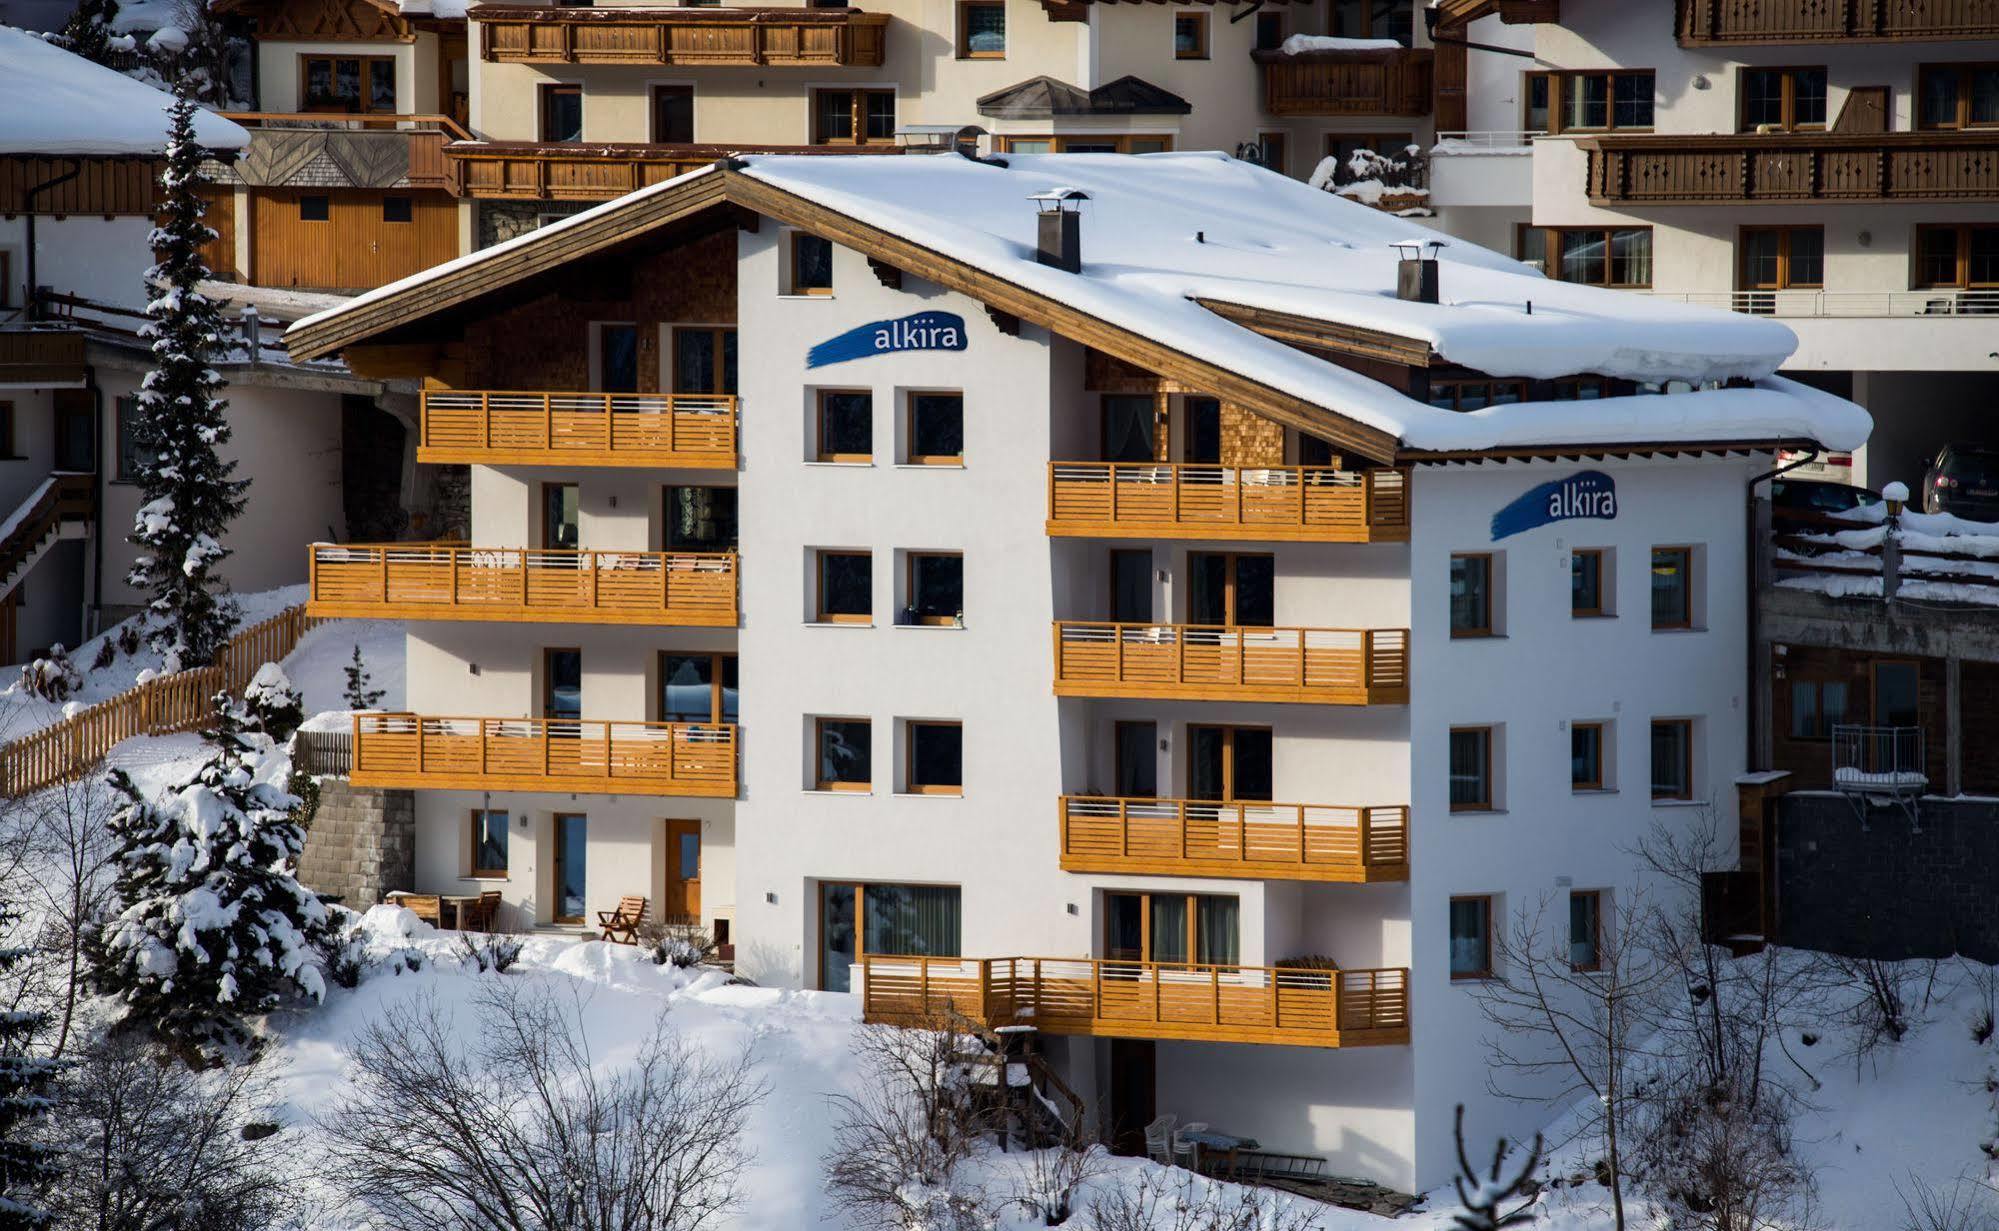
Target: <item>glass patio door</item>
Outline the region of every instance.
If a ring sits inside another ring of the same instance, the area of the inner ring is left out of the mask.
[[[554,904],[553,919],[556,923],[581,924],[586,917],[587,845],[587,818],[578,814],[558,814],[555,818]]]

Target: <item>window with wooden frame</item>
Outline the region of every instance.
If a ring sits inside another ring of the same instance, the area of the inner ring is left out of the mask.
[[[1485,726],[1452,728],[1449,733],[1448,765],[1449,781],[1449,803],[1451,811],[1489,811],[1494,809],[1493,774],[1494,728]]]
[[[323,194],[302,195],[298,198],[299,218],[301,222],[330,222],[330,197]]]
[[[136,397],[119,397],[114,400],[114,419],[116,454],[116,480],[123,482],[136,482],[139,476],[153,468],[154,460],[151,450],[138,442],[136,428],[139,411]]]
[[[1491,637],[1494,633],[1493,606],[1494,574],[1494,556],[1490,553],[1463,553],[1450,556],[1450,634],[1453,639]]]
[[[962,553],[906,552],[905,603],[904,619],[912,625],[949,626],[962,622],[964,598]]]
[[[398,112],[394,57],[302,55],[300,59],[300,110],[305,112],[364,113],[394,113]]]
[[[505,810],[487,809],[472,809],[469,814],[469,876],[473,878],[506,878],[509,870],[509,814]]]
[[[819,987],[825,991],[849,992],[852,965],[865,955],[955,957],[961,953],[962,909],[961,890],[956,886],[880,883],[821,883],[819,887]]]
[[[1614,71],[1569,71],[1526,74],[1527,86],[1523,126],[1527,131],[1556,133],[1575,132],[1649,131],[1654,126],[1655,73],[1651,70],[1622,70]]]
[[[1004,59],[1007,53],[1005,0],[960,0],[957,9],[957,58],[962,59]]]
[[[694,87],[689,85],[655,85],[651,90],[652,141],[657,144],[689,144],[695,142],[694,107]]]
[[[1278,50],[1287,37],[1285,15],[1279,12],[1273,11],[1262,11],[1255,14],[1254,46],[1256,50]]]
[[[815,609],[817,622],[833,624],[867,624],[872,622],[872,555],[867,552],[819,550],[815,557],[816,590]]]
[[[1856,691],[1847,679],[1797,678],[1795,667],[1788,670],[1789,706],[1788,737],[1793,740],[1825,741],[1831,738],[1833,725],[1852,722],[1855,716],[1851,711]]]
[[[1664,719],[1651,722],[1651,791],[1653,799],[1659,801],[1685,801],[1693,799],[1693,721],[1689,719]]]
[[[846,718],[816,718],[814,722],[815,790],[834,792],[868,792],[872,788],[871,724],[868,719]]]
[[[675,326],[672,331],[673,361],[673,393],[733,395],[737,392],[737,330],[732,326]]]
[[[1204,60],[1209,58],[1208,23],[1208,14],[1204,12],[1181,12],[1173,15],[1173,39],[1174,55],[1177,60]]]
[[[1031,154],[1040,153],[1107,153],[1134,154],[1166,152],[1174,148],[1172,136],[1164,134],[1081,134],[1077,135],[1045,136],[1001,135],[993,138],[999,152]]]
[[[1999,225],[1954,224],[1950,225],[1922,225],[1917,228],[1914,285],[1921,289],[1999,289]]]
[[[1491,406],[1513,404],[1526,401],[1529,386],[1525,380],[1494,379],[1485,377],[1432,377],[1429,383],[1428,404],[1437,408],[1461,412],[1481,410]]]
[[[1449,899],[1449,922],[1448,929],[1450,976],[1453,980],[1479,980],[1492,978],[1494,972],[1493,947],[1494,902],[1490,896],[1455,896]]]
[[[962,723],[954,721],[925,721],[911,720],[906,723],[906,773],[905,792],[910,794],[959,796],[963,794],[962,749]]]
[[[381,202],[382,221],[387,224],[408,224],[413,222],[413,199],[407,196],[384,196]]]
[[[732,653],[662,651],[659,655],[656,721],[704,724],[735,724],[739,719],[738,656]]]
[[[829,239],[803,231],[788,232],[788,274],[785,293],[794,296],[830,296],[833,292],[833,245]]]
[[[906,395],[907,414],[905,462],[914,465],[960,465],[964,459],[963,406],[964,400],[962,392],[911,392]]]
[[[1576,792],[1599,791],[1605,788],[1606,723],[1598,721],[1570,723],[1571,749],[1571,789]]]
[[[1684,630],[1692,627],[1692,571],[1693,549],[1689,547],[1654,547],[1651,552],[1651,627],[1656,630]]]
[[[667,485],[663,490],[663,545],[666,551],[723,552],[736,550],[738,546],[738,489],[732,485],[689,485]]]
[[[1240,959],[1240,900],[1233,895],[1128,892],[1116,891],[1104,893],[1105,959],[1111,963],[1154,963],[1166,965],[1235,965]],[[1135,977],[1135,970],[1106,969],[1105,979]]]
[[[1274,791],[1274,733],[1269,727],[1234,725],[1190,724],[1187,730],[1186,796],[1193,800],[1227,802],[1272,800]]]
[[[1778,227],[1743,227],[1739,234],[1739,289],[1746,291],[1772,291],[1822,288],[1824,284],[1824,230],[1822,226],[1782,226]]]
[[[1917,128],[1927,130],[1952,130],[1999,126],[1999,63],[1973,63],[1925,64],[1918,68],[1917,101]]]
[[[1619,395],[1618,382],[1599,376],[1580,376],[1552,381],[1551,400],[1562,401],[1595,400]]]
[[[893,89],[817,89],[812,94],[812,140],[817,145],[893,144],[896,124],[895,93]]]
[[[1260,132],[1257,136],[1257,146],[1261,165],[1280,174],[1288,174],[1287,134],[1280,132]]]
[[[1827,122],[1827,69],[1823,66],[1785,68],[1744,67],[1738,70],[1739,127],[1742,132],[1771,131],[1823,131]]]
[[[1200,626],[1269,628],[1275,624],[1274,597],[1275,575],[1274,556],[1260,553],[1188,552],[1188,622]]]
[[[820,390],[817,395],[818,405],[817,414],[818,436],[816,455],[818,461],[855,463],[871,461],[873,456],[872,441],[873,414],[872,392],[864,390]]]
[[[1609,558],[1605,549],[1584,549],[1572,549],[1570,561],[1571,593],[1571,614],[1573,618],[1594,618],[1610,615],[1606,601]]]
[[[1522,225],[1517,230],[1517,259],[1538,264],[1546,275],[1570,283],[1628,289],[1650,288],[1653,278],[1653,231],[1651,227],[1598,228],[1542,228]]]
[[[1330,16],[1331,32],[1335,37],[1367,39],[1391,39],[1406,47],[1411,45],[1414,25],[1414,13],[1411,0],[1331,0]]]
[[[1601,969],[1602,959],[1604,896],[1602,890],[1571,891],[1569,898],[1569,960],[1571,968],[1582,973]]]
[[[545,83],[540,86],[538,92],[540,123],[539,127],[540,141],[550,143],[581,142],[583,135],[583,93],[581,85],[570,83]]]

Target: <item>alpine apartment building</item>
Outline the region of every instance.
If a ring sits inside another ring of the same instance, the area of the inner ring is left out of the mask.
[[[516,924],[582,930],[627,894],[728,935],[739,969],[764,984],[856,992],[871,1020],[929,1022],[948,1005],[992,1027],[1021,1025],[1114,1137],[1162,1112],[1249,1127],[1268,1148],[1328,1155],[1336,1170],[1420,1192],[1449,1174],[1451,1107],[1470,1101],[1477,1135],[1524,1127],[1529,1111],[1487,1098],[1472,981],[1493,975],[1495,928],[1540,903],[1577,964],[1592,962],[1641,833],[1724,794],[1745,763],[1747,493],[1781,448],[1858,446],[1867,417],[1849,403],[1772,375],[1796,342],[1783,324],[1538,278],[1512,261],[1215,153],[1159,157],[750,157],[705,167],[301,321],[287,335],[296,359],[342,356],[361,376],[422,381],[420,460],[472,467],[470,544],[312,547],[313,613],[408,620],[408,712],[354,716],[352,781],[417,792],[416,891],[500,894]]]

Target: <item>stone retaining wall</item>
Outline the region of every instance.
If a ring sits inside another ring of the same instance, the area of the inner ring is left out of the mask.
[[[380,902],[385,891],[412,887],[414,875],[414,795],[409,791],[354,788],[340,778],[323,778],[319,805],[310,827],[299,867],[299,880],[318,893],[339,897],[351,909],[364,910]]]

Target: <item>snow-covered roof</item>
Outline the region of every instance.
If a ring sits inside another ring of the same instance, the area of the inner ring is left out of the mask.
[[[1356,204],[1219,153],[1149,155],[1011,155],[1000,165],[952,156],[885,158],[751,156],[738,160],[739,173],[1228,372],[1395,438],[1412,451],[1473,451],[1541,445],[1810,440],[1838,450],[1859,447],[1872,427],[1867,413],[1851,403],[1774,375],[1797,341],[1781,322],[1550,280],[1514,259]],[[1514,404],[1468,413],[1433,408],[1384,384],[1224,319],[1198,300],[1272,311],[1424,342],[1443,360],[1495,376],[1540,379],[1591,374],[1642,382],[1751,380],[1756,387],[1654,394],[1589,401]],[[718,172],[712,166],[649,188],[376,291],[294,325],[295,331],[562,235]],[[1084,191],[1081,273],[1066,273],[1036,260],[1034,207],[1026,198],[1061,186]],[[1439,305],[1397,299],[1397,241],[1444,238]]]
[[[61,154],[91,156],[150,155],[164,152],[170,95],[113,70],[98,65],[21,30],[0,26],[0,154]],[[249,145],[250,135],[238,125],[208,111],[198,111],[194,122],[197,141],[208,149],[240,149]]]

